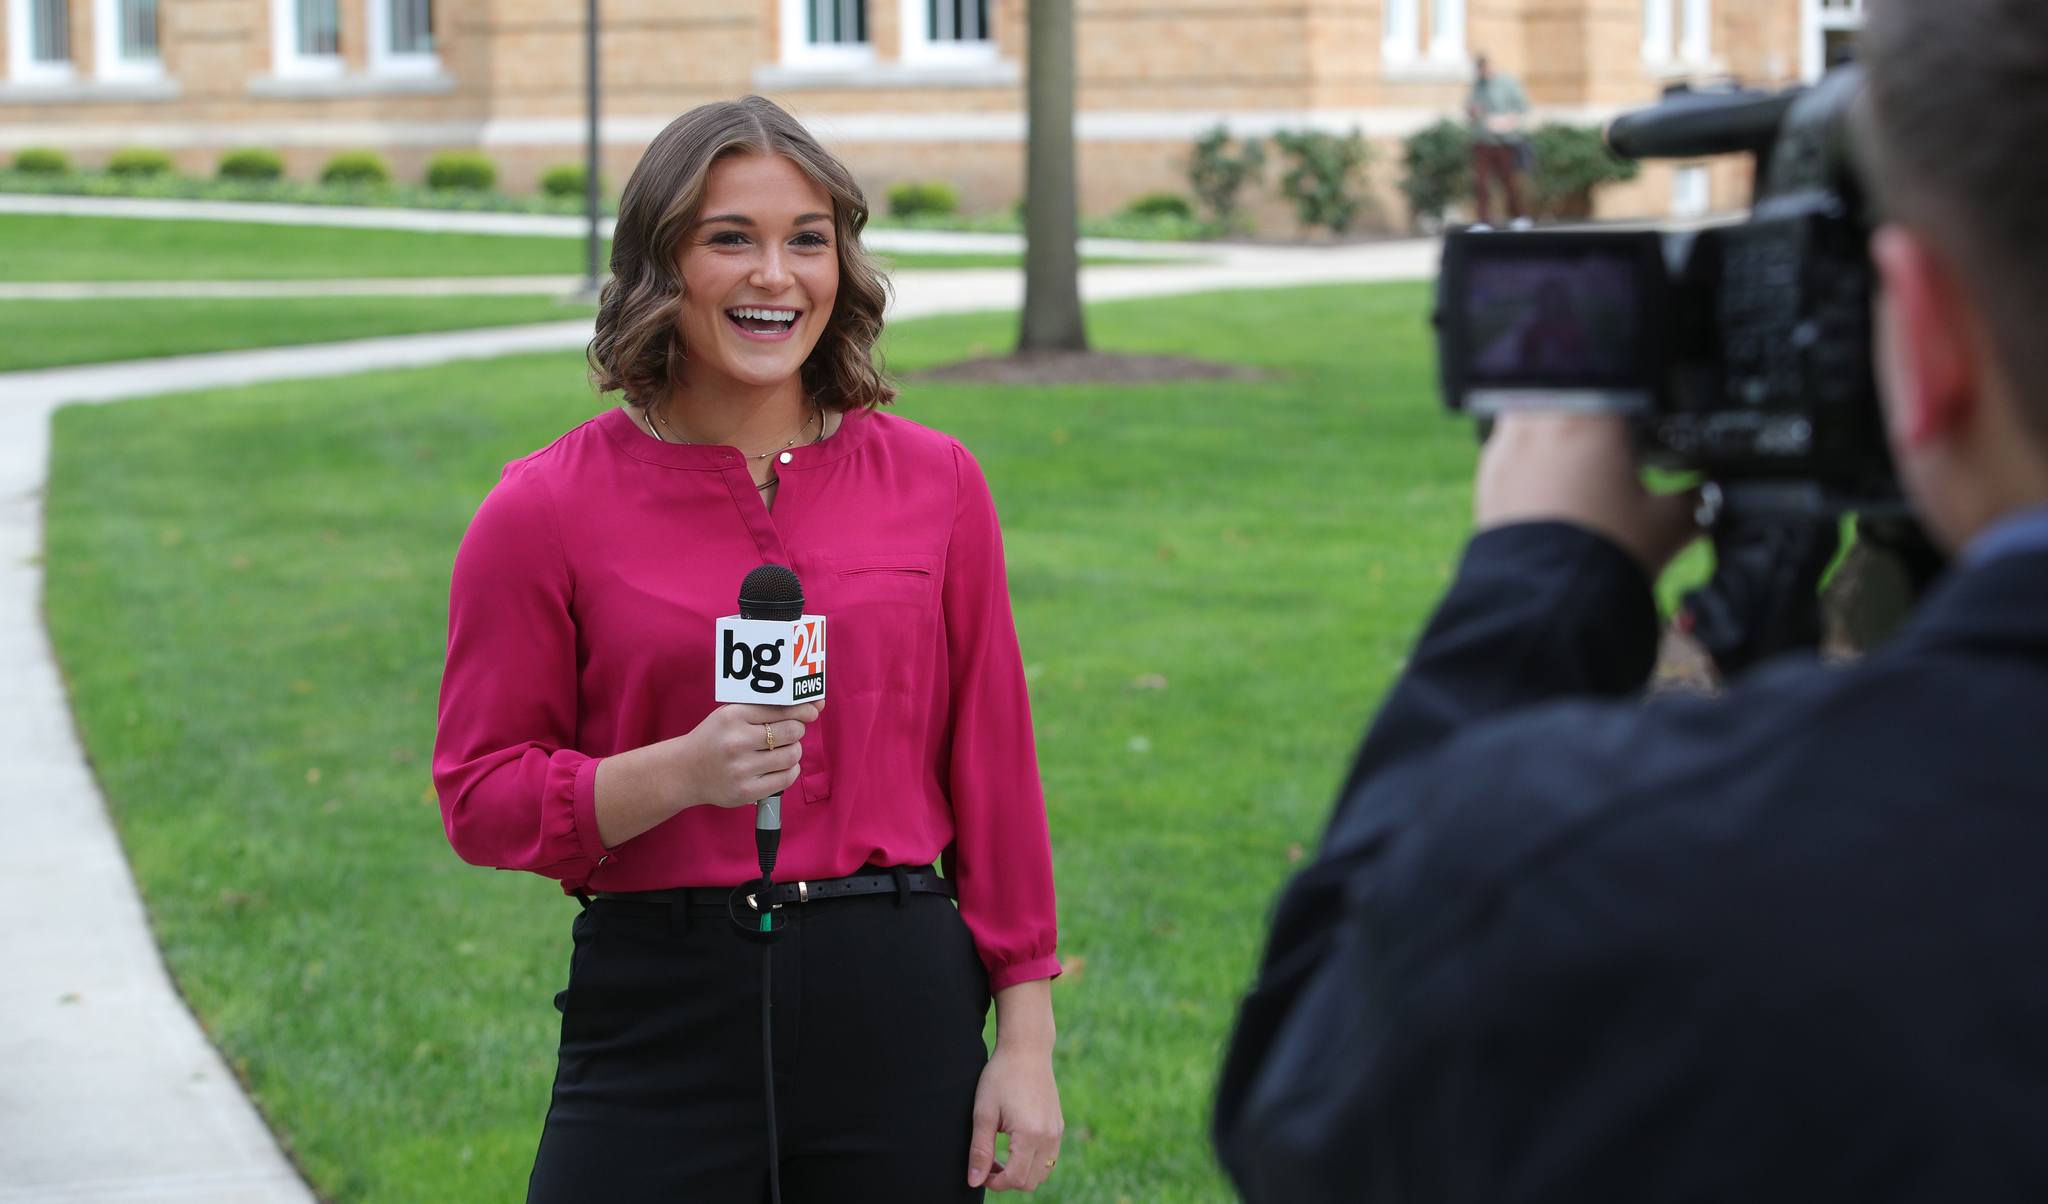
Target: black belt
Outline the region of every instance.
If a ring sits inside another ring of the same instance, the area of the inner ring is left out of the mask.
[[[775,883],[770,892],[770,906],[807,903],[857,895],[927,893],[953,898],[958,897],[954,883],[927,870],[894,872],[884,871],[823,880]],[[657,904],[726,905],[733,895],[733,888],[697,887],[633,892],[594,892],[595,899]],[[750,893],[746,898],[748,906],[757,906]]]

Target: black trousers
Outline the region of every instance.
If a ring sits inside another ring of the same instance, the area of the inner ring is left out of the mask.
[[[762,946],[742,938],[722,909],[599,899],[577,916],[568,988],[555,999],[564,1016],[556,1082],[529,1187],[528,1204],[758,1204],[767,1198],[767,1127],[761,1024]],[[984,1191],[965,1186],[973,1097],[987,1053],[981,1037],[989,1003],[986,976],[956,906],[942,895],[862,895],[783,908],[789,925],[771,946],[774,1066],[781,1195],[785,1204],[874,1201],[901,1204],[980,1201]]]

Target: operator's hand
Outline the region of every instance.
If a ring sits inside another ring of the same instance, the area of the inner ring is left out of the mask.
[[[808,725],[817,720],[822,704],[806,703],[792,706],[729,704],[717,708],[680,741],[684,779],[692,784],[695,802],[729,808],[751,805],[792,785],[800,775],[801,743]]]
[[[1673,558],[1701,533],[1694,516],[1699,501],[1695,491],[1655,496],[1643,487],[1625,421],[1616,416],[1517,411],[1499,416],[1481,456],[1476,489],[1476,526],[1481,530],[1526,521],[1549,520],[1572,523],[1611,539],[1637,560],[1654,582]]]

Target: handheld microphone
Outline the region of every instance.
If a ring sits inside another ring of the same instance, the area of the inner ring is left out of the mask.
[[[825,622],[822,616],[803,614],[804,596],[798,576],[786,566],[765,563],[747,574],[738,593],[739,616],[718,620],[718,673],[714,694],[716,701],[784,705],[825,700]],[[757,802],[756,840],[761,876],[750,899],[758,916],[758,930],[749,936],[763,943],[761,987],[763,1065],[769,1192],[770,1204],[780,1204],[776,1109],[773,1072],[772,965],[768,943],[776,938],[769,895],[781,828],[781,796],[779,792]],[[740,917],[735,905],[728,904],[735,922]],[[736,887],[735,897],[747,888]]]
[[[798,575],[784,565],[764,564],[748,573],[739,589],[738,616],[721,619],[716,626],[719,647],[716,701],[782,705],[825,700],[825,619],[821,616],[803,614],[804,594]],[[779,792],[757,802],[756,839],[762,873],[760,906],[762,931],[770,931],[765,893],[773,867],[781,828],[781,796]]]
[[[738,600],[739,615],[744,621],[787,622],[801,617],[804,599],[800,579],[786,566],[764,564],[748,573],[741,584]],[[757,803],[757,846],[762,841],[761,834],[780,831],[781,796],[779,792]],[[763,877],[772,870],[773,850],[763,845]],[[737,646],[730,633],[721,631],[721,642],[728,650]],[[779,658],[749,657],[760,664],[767,659],[771,665]],[[749,681],[760,681],[761,677],[750,675]]]

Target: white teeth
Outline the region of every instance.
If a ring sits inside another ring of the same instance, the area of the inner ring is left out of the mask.
[[[743,307],[727,311],[737,317],[771,321],[792,322],[797,319],[797,311],[790,310]]]

